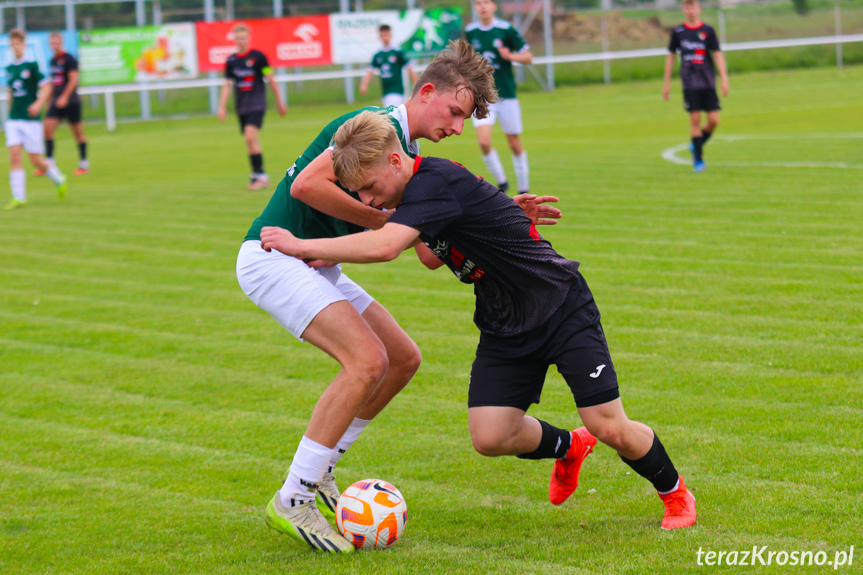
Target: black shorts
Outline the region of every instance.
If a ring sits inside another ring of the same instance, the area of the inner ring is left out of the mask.
[[[703,111],[709,112],[721,110],[720,102],[717,95],[715,89],[697,89],[695,90],[684,90],[684,107],[688,112]]]
[[[501,337],[482,334],[471,373],[468,397],[468,407],[491,406],[513,407],[527,411],[530,405],[539,402],[549,365],[555,365],[569,386],[577,407],[588,407],[608,402],[619,397],[618,382],[600,320],[600,313],[584,280],[579,274],[579,283],[573,286],[564,303],[546,324],[529,332],[512,337]]]
[[[65,119],[71,124],[79,124],[82,120],[81,104],[79,99],[78,101],[70,101],[65,108],[58,108],[53,101],[46,114],[46,118],[55,118],[61,121]]]
[[[241,134],[247,125],[251,125],[261,129],[263,124],[264,115],[265,111],[262,110],[258,111],[254,111],[243,114],[238,114]]]

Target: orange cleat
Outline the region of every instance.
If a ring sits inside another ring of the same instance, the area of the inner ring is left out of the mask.
[[[268,178],[260,178],[260,177],[252,180],[247,188],[252,191],[259,190],[266,188],[269,184]]]
[[[578,478],[581,466],[586,457],[592,452],[597,442],[597,438],[590,433],[584,426],[572,431],[572,442],[565,458],[556,460],[550,480],[549,491],[549,498],[552,504],[559,505],[568,499],[575,491],[578,485]]]
[[[88,173],[90,169],[78,167],[73,173],[75,175],[83,175]]]
[[[46,174],[46,170],[40,169],[38,168],[33,170],[32,175],[38,177],[44,176]]]
[[[661,525],[662,529],[668,530],[686,527],[693,525],[696,521],[696,516],[695,497],[687,488],[682,477],[679,477],[679,486],[677,490],[671,493],[664,495],[659,495],[665,506],[665,514]]]

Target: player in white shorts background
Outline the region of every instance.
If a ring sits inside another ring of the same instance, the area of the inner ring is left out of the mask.
[[[494,79],[500,100],[491,105],[489,115],[483,119],[472,118],[486,167],[497,182],[499,189],[509,190],[509,183],[499,155],[492,145],[492,127],[498,120],[511,149],[518,193],[527,193],[529,189],[529,170],[527,153],[524,149],[521,140],[523,129],[520,104],[516,96],[516,87],[512,63],[528,64],[533,60],[529,47],[511,24],[494,16],[498,5],[492,0],[474,0],[474,9],[480,19],[465,27],[465,35],[475,50],[488,59],[494,70]]]

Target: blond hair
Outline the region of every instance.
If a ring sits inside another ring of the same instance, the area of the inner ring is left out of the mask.
[[[417,95],[423,85],[430,83],[437,89],[445,92],[450,91],[469,90],[473,95],[476,118],[487,118],[489,104],[498,101],[493,75],[494,71],[489,62],[466,41],[461,39],[450,42],[447,48],[436,56],[419,77],[413,88],[412,97]]]
[[[334,148],[332,153],[334,173],[343,187],[355,190],[361,186],[369,171],[379,165],[384,165],[390,151],[400,149],[398,135],[388,115],[384,112],[364,111],[349,120],[339,127],[333,139]]]
[[[248,34],[250,34],[250,29],[248,25],[241,23],[234,25],[231,31],[232,34],[236,34],[238,32],[244,32]]]
[[[9,37],[10,41],[16,39],[23,42],[26,38],[26,34],[23,30],[16,28],[9,31]]]

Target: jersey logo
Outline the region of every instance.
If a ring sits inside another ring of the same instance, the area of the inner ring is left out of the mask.
[[[698,38],[703,41],[706,40],[707,36],[706,32],[698,32]]]
[[[246,65],[250,67],[254,66],[255,62],[256,61],[252,58],[250,58],[246,60]]]
[[[542,238],[536,229],[535,225],[531,222],[530,228],[529,237],[535,241],[541,241]]]
[[[503,42],[501,39],[497,38],[493,41],[493,43],[494,47],[498,49],[502,47],[503,47]]]
[[[22,70],[20,75],[22,79],[28,79],[30,76],[30,71],[28,70]]]

